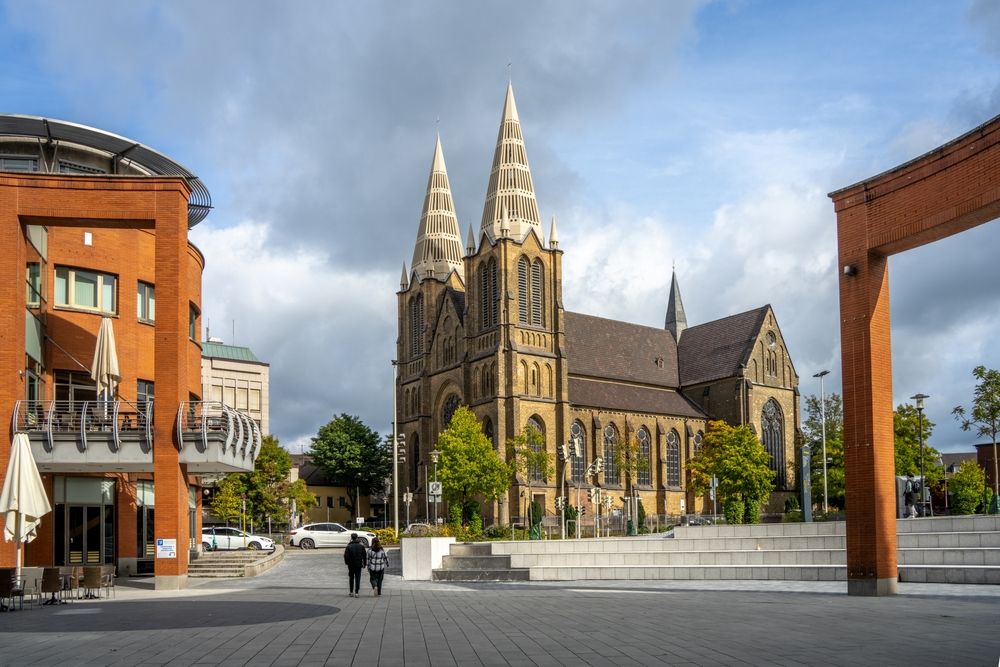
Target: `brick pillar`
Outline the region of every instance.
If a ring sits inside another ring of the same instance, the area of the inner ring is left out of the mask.
[[[155,539],[175,540],[175,558],[155,558],[155,588],[160,589],[186,588],[188,567],[187,490],[186,472],[180,464],[176,438],[176,420],[179,404],[188,399],[188,327],[189,305],[187,295],[187,201],[184,193],[176,189],[156,192],[155,247],[155,273],[157,304],[154,351],[156,394],[154,412],[154,436]]]
[[[12,437],[10,426],[15,402],[24,397],[23,375],[25,360],[25,319],[26,297],[25,278],[26,252],[24,232],[17,214],[17,198],[15,188],[0,185],[0,246],[3,250],[0,254],[0,303],[6,304],[0,311],[0,379],[0,435],[0,485],[5,478],[10,456]],[[16,556],[15,544],[0,538],[0,567],[14,567]]]
[[[846,224],[840,227],[841,241],[841,266],[852,265],[857,273],[852,276],[841,273],[840,282],[842,365],[843,369],[844,432],[848,593],[852,595],[879,596],[897,594],[897,571],[891,352],[890,345],[890,313],[887,257],[858,249],[846,235]]]

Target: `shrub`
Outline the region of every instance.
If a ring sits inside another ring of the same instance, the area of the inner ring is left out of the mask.
[[[381,529],[377,529],[372,531],[383,545],[393,545],[398,543],[398,538],[394,529],[392,528],[383,528]]]
[[[484,536],[486,539],[499,540],[507,540],[511,539],[512,533],[512,528],[508,525],[496,524],[491,526],[484,531]]]
[[[642,501],[640,500],[637,505],[638,509],[637,508],[638,532],[640,534],[645,534],[651,532],[646,524],[646,513]]]
[[[727,524],[739,524],[743,522],[745,507],[743,500],[738,496],[734,496],[725,499],[724,514]]]
[[[951,511],[956,514],[972,514],[976,512],[981,502],[985,500],[984,507],[988,507],[988,500],[984,495],[987,488],[985,484],[985,474],[982,468],[974,461],[968,460],[961,463],[957,472],[949,478],[948,484],[952,497]]]

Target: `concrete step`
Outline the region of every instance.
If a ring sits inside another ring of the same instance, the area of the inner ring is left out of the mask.
[[[511,566],[516,567],[554,567],[563,566],[586,567],[677,566],[768,565],[846,565],[846,550],[815,549],[811,550],[791,550],[759,551],[755,550],[733,551],[679,551],[636,553],[607,553],[525,554],[511,556]]]
[[[987,566],[1000,567],[1000,548],[963,548],[959,549],[924,548],[920,549],[898,549],[898,561],[900,565],[941,566]]]
[[[432,572],[432,580],[439,581],[472,582],[477,581],[530,581],[530,571],[526,569],[501,569],[495,570],[475,569],[471,570],[437,569]]]
[[[899,567],[899,580],[903,582],[920,583],[984,584],[1000,585],[1000,566],[959,566],[909,565]]]
[[[460,556],[452,555],[443,556],[442,563],[442,569],[455,570],[474,570],[478,569],[491,570],[509,569],[511,566],[511,557],[500,555],[495,556],[491,555]]]
[[[449,553],[453,556],[489,556],[493,553],[491,544],[473,543],[455,543],[450,546]]]
[[[725,566],[638,566],[605,568],[583,567],[531,567],[531,579],[537,581],[611,580],[781,580],[804,581],[846,581],[846,565],[821,565],[803,566],[769,565]]]
[[[897,539],[897,547],[902,548],[1000,548],[1000,531],[973,532],[969,531],[948,533],[923,533],[919,532],[899,533]]]

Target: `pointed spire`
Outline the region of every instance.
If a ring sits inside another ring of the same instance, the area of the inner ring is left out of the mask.
[[[509,236],[510,232],[510,221],[507,209],[505,203],[502,207],[502,212],[500,228],[500,237],[505,238]]]
[[[432,276],[444,281],[453,270],[464,279],[462,257],[461,238],[447,174],[440,138],[438,135],[436,142],[430,174],[412,261],[412,268],[419,281]]]
[[[475,254],[476,248],[476,241],[472,225],[470,222],[468,229],[466,251],[467,249],[467,255],[471,255]]]
[[[551,222],[549,236],[549,248],[552,249],[558,248],[558,242],[557,231],[556,218],[554,214],[551,218]]]
[[[675,339],[678,343],[683,332],[687,327],[687,323],[678,282],[677,280],[676,271],[672,271],[672,277],[665,321],[665,329],[672,332]]]
[[[508,208],[510,221],[510,235],[517,241],[522,241],[530,229],[534,228],[539,238],[543,236],[540,217],[518,115],[512,85],[508,83],[504,105],[482,219],[481,230],[486,232],[491,240],[496,239],[500,232],[501,217],[503,208]]]
[[[400,284],[401,292],[407,288],[409,282],[409,278],[406,264],[404,259],[402,266],[402,271],[401,275]]]

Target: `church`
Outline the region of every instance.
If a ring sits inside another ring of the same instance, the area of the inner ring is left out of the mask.
[[[440,139],[436,143],[410,269],[404,262],[398,295],[396,415],[398,433],[405,435],[406,462],[398,484],[412,492],[417,517],[426,511],[428,481],[434,479],[430,453],[458,405],[466,405],[479,417],[485,433],[502,454],[506,440],[533,425],[543,436],[556,473],[547,479],[535,470],[530,481],[519,477],[504,500],[482,510],[487,523],[522,520],[526,501],[538,499],[549,516],[557,513],[555,501],[567,487],[570,505],[577,502],[576,490],[600,486],[619,508],[629,481],[637,490],[647,514],[671,515],[713,511],[710,499],[695,495],[685,472],[687,460],[698,452],[708,420],[750,425],[768,450],[777,478],[768,511],[779,511],[796,484],[795,443],[799,420],[798,377],[772,308],[766,305],[706,323],[688,326],[676,273],[672,277],[663,329],[565,311],[562,298],[563,260],[554,216],[545,235],[512,88],[508,83],[480,228],[474,232],[471,224],[463,247]],[[616,468],[614,451],[627,440],[637,443],[643,464],[630,481]],[[559,458],[560,445],[579,438],[583,453],[565,465]],[[585,478],[585,470],[598,458],[603,458],[603,473]]]

